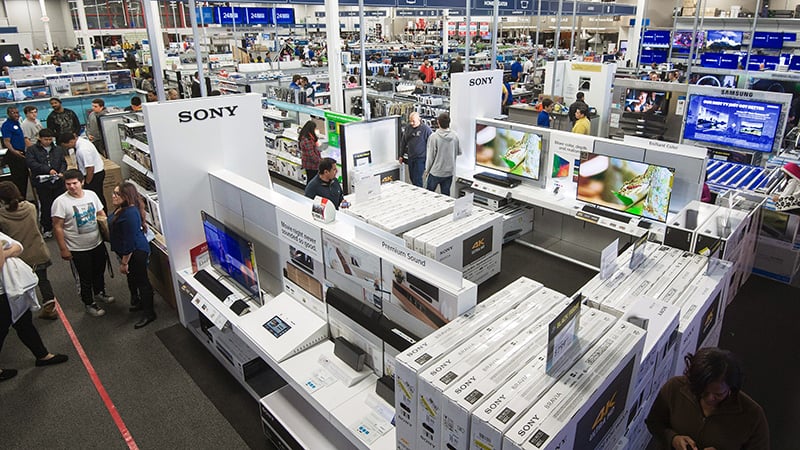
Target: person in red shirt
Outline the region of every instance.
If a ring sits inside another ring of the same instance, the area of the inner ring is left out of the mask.
[[[432,63],[427,59],[425,59],[419,69],[420,73],[425,75],[424,83],[432,83],[436,77],[436,73],[434,68],[432,67]]]

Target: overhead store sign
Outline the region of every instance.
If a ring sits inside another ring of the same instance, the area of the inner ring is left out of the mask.
[[[295,16],[293,8],[240,7],[215,7],[213,15],[213,23],[224,25],[271,25],[275,24],[282,25],[295,25]],[[206,11],[203,11],[205,17]]]
[[[387,17],[387,12],[385,11],[364,11],[364,17]],[[339,17],[359,17],[359,12],[357,11],[339,11]],[[315,11],[315,17],[320,18],[326,17],[326,13],[323,11]]]

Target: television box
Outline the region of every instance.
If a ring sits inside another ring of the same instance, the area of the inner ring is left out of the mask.
[[[70,92],[72,96],[86,95],[91,93],[91,87],[89,83],[85,81],[80,82],[70,82]]]
[[[629,408],[632,401],[633,378],[637,372],[644,342],[645,331],[625,322],[619,322],[541,397],[539,401],[517,420],[504,436],[503,449],[528,449],[553,448],[557,445],[561,448],[596,448],[618,421]]]
[[[694,200],[688,204],[671,220],[667,224],[664,240],[664,244],[687,251],[693,252],[697,233],[716,212],[719,208],[718,206]]]
[[[485,328],[480,332],[450,352],[442,356],[439,361],[420,374],[418,380],[419,395],[416,449],[439,449],[442,437],[442,408],[444,401],[444,391],[452,386],[457,387],[463,386],[462,377],[494,354],[509,341],[515,339],[524,340],[525,330],[532,324],[536,324],[544,319],[549,323],[558,313],[547,315],[553,309],[562,309],[568,307],[572,300],[559,293],[546,289],[541,289],[535,294]]]
[[[510,204],[495,211],[503,216],[503,224],[502,235],[504,244],[513,240],[531,231],[533,223],[534,209],[532,205],[522,204]]]
[[[504,430],[514,422],[508,422],[523,413],[539,399],[543,393],[614,325],[616,318],[598,310],[586,308],[580,312],[580,325],[577,331],[577,339],[563,360],[548,373],[546,369],[547,349],[543,345],[526,351],[528,362],[504,362],[495,369],[484,366],[479,367],[474,371],[476,378],[473,388],[457,392],[453,389],[446,391],[447,399],[444,408],[444,430],[442,448],[455,449],[473,448],[473,443],[484,449],[500,449]]]
[[[700,273],[674,305],[681,307],[681,315],[679,321],[679,329],[680,337],[673,375],[681,375],[684,368],[681,363],[684,356],[697,350],[721,320],[722,308],[724,308],[724,296],[732,271],[732,264],[726,261],[719,261],[710,273]]]
[[[425,243],[425,255],[463,272],[490,259],[498,259],[502,250],[502,215],[490,212],[486,212],[482,214],[476,214],[476,219],[462,225],[457,220],[447,234],[439,236]],[[479,273],[477,279],[466,277],[471,281],[479,283],[500,271],[499,260],[493,267],[493,271]]]
[[[31,86],[33,87],[17,88],[13,89],[14,95],[15,100],[20,101],[42,99],[46,99],[51,97],[51,90],[49,86]]]
[[[707,269],[709,258],[696,254],[692,254],[685,263],[685,266],[678,274],[663,290],[656,298],[667,303],[674,304],[678,302],[680,297],[693,282],[693,281],[699,274]]]
[[[0,103],[4,103],[13,102],[15,101],[15,94],[13,89],[0,89]]]
[[[694,251],[701,254],[705,251],[713,250],[718,240],[721,244],[717,257],[726,260],[732,260],[731,257],[735,252],[740,242],[743,237],[747,222],[749,218],[747,212],[725,208],[718,208],[715,214],[698,229],[697,240]]]
[[[406,450],[412,450],[416,444],[417,412],[417,400],[418,394],[417,379],[418,373],[430,366],[442,356],[530,296],[543,286],[537,282],[523,277],[518,279],[479,304],[471,311],[456,318],[444,327],[440,328],[402,353],[397,356],[395,371],[395,402],[397,447]]]
[[[695,258],[703,260],[702,256],[696,255],[688,251],[683,251],[679,258],[676,259],[670,266],[663,270],[657,280],[646,289],[642,294],[648,297],[655,298],[659,298],[665,292],[667,288],[692,261]]]
[[[587,286],[580,293],[585,296],[587,305],[603,310],[603,304],[607,302],[615,293],[617,289],[625,283],[635,270],[644,270],[663,256],[663,252],[656,252],[656,249],[660,247],[658,244],[647,242],[644,247],[644,254],[645,258],[637,269],[631,269],[629,263],[618,263],[616,270],[611,277],[601,281],[599,273],[596,277],[601,283],[595,286],[594,290]],[[628,256],[628,262],[631,256]]]
[[[601,306],[601,309],[613,314],[620,316],[625,314],[631,306],[633,299],[642,295],[653,285],[658,282],[661,276],[667,268],[675,264],[681,257],[684,251],[666,246],[661,246],[649,257],[627,278],[625,282],[616,289],[606,299]]]

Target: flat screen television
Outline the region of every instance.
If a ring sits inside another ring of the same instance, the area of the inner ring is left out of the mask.
[[[737,88],[738,76],[732,75],[701,74],[694,74],[693,72],[692,77],[691,84],[730,88]]]
[[[781,49],[783,46],[784,37],[782,32],[767,32],[755,31],[752,40],[752,48],[773,49]]]
[[[577,199],[590,204],[665,223],[668,214],[675,169],[598,154],[582,153],[578,178]]]
[[[641,43],[642,47],[663,48],[669,48],[670,46],[671,34],[670,30],[646,30],[643,34]]]
[[[782,105],[758,101],[702,95],[692,95],[689,99],[683,138],[724,147],[763,152],[772,152],[775,137],[781,116]]]
[[[742,45],[743,33],[742,31],[727,30],[709,30],[706,34],[706,47],[710,49],[721,50],[736,50],[740,49]]]
[[[642,90],[628,88],[625,95],[624,106],[623,111],[631,113],[644,113],[662,115],[666,115],[668,111],[669,99],[667,92]]]
[[[692,45],[694,34],[696,45],[696,49],[704,47],[705,37],[705,33],[701,31],[694,33],[691,31],[676,31],[673,36],[672,42],[673,50],[679,52],[689,52]]]
[[[531,132],[526,132],[492,125],[476,123],[476,146],[475,159],[476,165],[485,168],[492,169],[520,177],[538,181],[541,177],[543,150],[543,139],[541,135]]]
[[[668,50],[660,49],[643,49],[641,52],[640,61],[640,65],[662,64],[667,62]]]
[[[222,273],[226,274],[237,283],[246,291],[253,295],[260,302],[260,292],[255,255],[253,248],[253,243],[220,222],[204,211],[201,211],[201,215],[211,263],[214,268]]]

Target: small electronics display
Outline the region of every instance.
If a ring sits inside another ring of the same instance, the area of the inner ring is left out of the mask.
[[[22,66],[22,56],[20,50],[19,45],[15,44],[2,44],[0,47],[0,57],[2,60],[2,66],[14,67],[18,66]]]
[[[669,48],[670,44],[671,34],[670,30],[646,30],[643,34],[641,43],[642,47],[661,48]]]
[[[201,211],[202,220],[212,266],[216,269],[228,275],[246,290],[260,299],[260,293],[255,256],[252,243],[205,212]]]
[[[703,48],[705,40],[705,35],[702,31],[695,33],[691,31],[676,31],[673,37],[672,45],[674,51],[683,52],[689,52],[693,41],[693,33],[697,41],[696,48]]]
[[[267,330],[276,338],[278,338],[290,330],[291,326],[289,325],[278,316],[275,316],[267,322],[262,325]]]
[[[784,38],[782,32],[762,32],[756,31],[753,36],[752,43],[752,48],[775,49],[781,49],[783,46]]]
[[[540,174],[542,154],[542,137],[538,134],[502,128],[478,123],[476,127],[476,165],[535,180],[540,180]]]
[[[700,95],[692,95],[689,100],[683,138],[728,147],[732,147],[752,151],[771,152],[781,115],[781,105],[756,101]]]
[[[667,114],[669,99],[666,92],[639,90],[630,88],[626,90],[624,112],[645,113],[663,115]]]
[[[670,168],[596,154],[582,153],[578,179],[577,200],[662,222],[666,222],[674,177],[674,169]]]
[[[738,50],[742,46],[743,32],[741,31],[725,30],[708,30],[706,36],[706,47],[710,49],[723,50]]]

